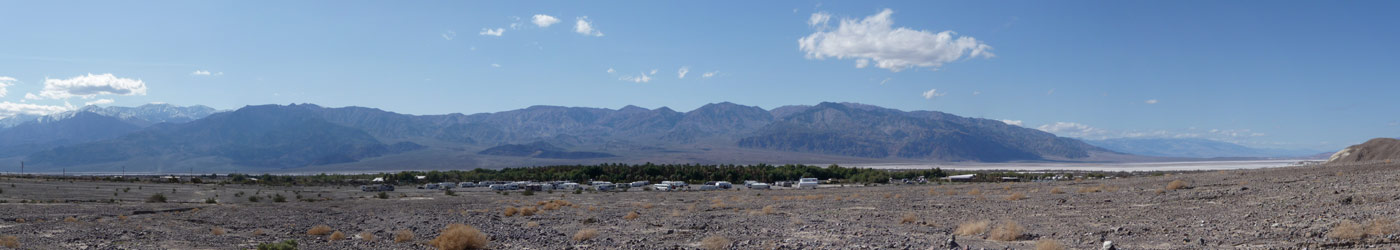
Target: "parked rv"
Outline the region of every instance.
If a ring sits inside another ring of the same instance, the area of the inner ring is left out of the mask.
[[[725,181],[720,181],[716,183],[716,186],[723,189],[730,189],[733,187],[732,183]]]
[[[495,191],[504,191],[508,190],[508,189],[507,185],[503,184],[492,184],[488,186],[490,187],[489,188]]]
[[[817,188],[819,184],[819,180],[816,178],[802,178],[798,181],[797,186],[797,188],[801,189],[802,188],[809,188],[813,189]]]
[[[672,191],[672,186],[668,184],[656,184],[652,187],[657,191]]]
[[[764,190],[771,189],[769,185],[765,183],[751,183],[753,184],[748,184],[750,190],[751,189]]]
[[[632,188],[633,187],[641,187],[645,186],[650,185],[649,181],[635,181],[630,184]]]
[[[608,191],[613,190],[615,186],[612,183],[608,182],[594,182],[593,186],[595,190],[600,191]]]
[[[580,189],[580,185],[577,183],[567,182],[560,185],[560,189],[567,190],[575,190]]]
[[[701,191],[711,191],[718,190],[722,189],[718,186],[714,185],[703,185],[698,189]]]
[[[437,183],[427,183],[417,188],[420,189],[439,189],[439,184]]]

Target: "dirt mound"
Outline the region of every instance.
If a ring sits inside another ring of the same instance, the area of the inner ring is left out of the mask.
[[[1368,141],[1362,144],[1350,146],[1332,155],[1329,159],[1328,163],[1335,163],[1358,162],[1388,160],[1395,159],[1400,161],[1400,140],[1389,138],[1376,138]]]

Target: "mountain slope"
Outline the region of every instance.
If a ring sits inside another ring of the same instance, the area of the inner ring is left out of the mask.
[[[23,155],[48,149],[59,146],[70,145],[113,138],[139,130],[138,126],[119,119],[90,112],[76,112],[65,119],[47,122],[28,122],[8,129],[0,130],[0,156],[10,156]]]
[[[1145,156],[1179,157],[1200,158],[1233,157],[1297,157],[1311,155],[1317,153],[1310,151],[1267,149],[1253,148],[1231,143],[1195,138],[1117,138],[1119,139],[1096,140],[1089,140],[1084,142],[1114,151]]]
[[[1354,162],[1383,161],[1400,160],[1400,140],[1392,138],[1375,138],[1361,144],[1350,146],[1334,154],[1329,158],[1328,163],[1347,163]]]
[[[419,148],[412,145],[396,145],[392,148],[360,130],[334,124],[317,116],[306,107],[266,105],[246,107],[233,112],[218,114],[189,123],[154,127],[118,138],[57,148],[32,154],[27,159],[38,165],[75,165],[103,163],[145,157],[184,159],[207,157],[218,157],[239,165],[263,168],[283,168],[349,162],[396,152],[393,148],[409,150]]]

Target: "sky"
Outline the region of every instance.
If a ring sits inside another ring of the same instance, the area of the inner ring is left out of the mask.
[[[730,102],[767,108],[834,102],[856,102],[904,110],[929,110],[996,120],[1076,138],[1205,138],[1259,147],[1331,151],[1372,138],[1400,136],[1400,48],[1400,16],[1393,15],[1400,1],[1303,2],[1285,1],[697,1],[445,1],[0,1],[0,100],[0,117],[57,113],[86,105],[123,106],[163,103],[233,109],[247,105],[309,103],[327,106],[363,106],[410,114],[499,112],[538,105],[620,108],[626,105],[687,111],[709,103]]]

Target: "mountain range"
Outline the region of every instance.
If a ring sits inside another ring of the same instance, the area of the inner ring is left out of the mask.
[[[692,163],[715,164],[790,163],[826,164],[833,163],[1065,161],[1095,161],[1133,157],[1080,141],[993,120],[963,117],[935,111],[904,111],[854,103],[824,103],[766,109],[725,102],[705,105],[689,112],[628,106],[618,109],[542,106],[493,113],[428,115],[409,115],[362,107],[331,108],[310,104],[248,106],[228,112],[200,106],[147,105],[133,108],[91,107],[44,117],[11,117],[29,119],[0,131],[0,166],[23,161],[34,169],[89,171],[111,171],[117,169],[158,172],[178,171],[338,171],[487,168],[557,164],[628,163]]]

